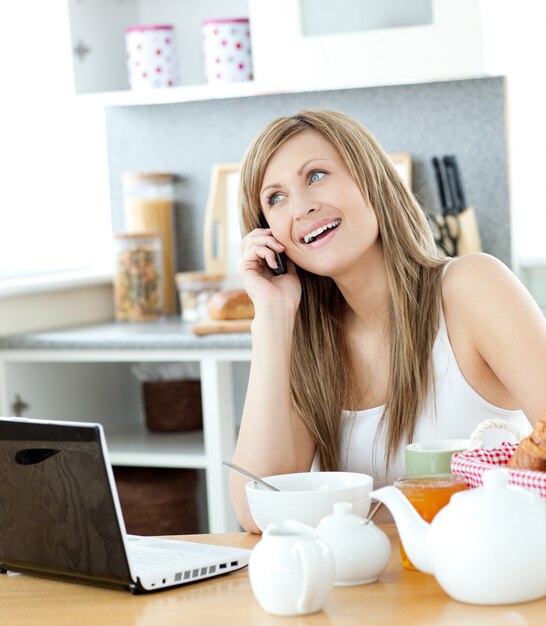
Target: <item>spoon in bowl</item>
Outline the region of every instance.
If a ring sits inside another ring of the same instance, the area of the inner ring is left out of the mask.
[[[273,491],[281,491],[269,483],[260,478],[246,470],[232,463],[224,461],[223,465],[251,479],[265,487]]]

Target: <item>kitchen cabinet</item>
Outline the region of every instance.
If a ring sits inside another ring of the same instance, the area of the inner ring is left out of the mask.
[[[503,72],[495,62],[495,39],[491,34],[497,8],[491,0],[390,0],[379,3],[374,0],[280,0],[272,3],[261,0],[233,0],[229,3],[213,0],[177,2],[173,0],[127,0],[123,2],[68,0],[76,93],[93,95],[108,105],[157,104],[280,93],[337,89],[482,77]],[[157,90],[131,91],[128,86],[124,33],[128,26],[164,23],[175,25],[182,86]],[[203,19],[249,16],[253,54],[254,80],[239,83],[211,85],[205,83],[201,28]]]
[[[232,0],[228,3],[218,0],[125,0],[119,3],[108,0],[68,0],[68,5],[74,73],[74,85],[76,94],[102,94],[101,99],[110,104],[147,104],[208,99],[216,96],[221,89],[210,88],[205,83],[202,29],[202,20],[222,17],[244,17],[248,15],[248,0]],[[129,26],[172,24],[175,30],[175,40],[182,87],[134,92],[129,90],[125,44],[125,31]],[[227,85],[226,94],[244,92],[249,89],[247,84]]]
[[[379,3],[374,0],[347,0],[340,2],[329,0],[278,0],[274,3],[264,3],[259,0],[250,0],[253,53],[256,78],[266,77],[267,81],[293,91],[305,89],[334,89],[381,85],[416,83],[481,77],[498,73],[500,69],[495,63],[495,41],[490,27],[494,14],[490,1],[478,0],[394,0]],[[414,12],[408,12],[410,4]]]
[[[22,414],[34,418],[100,422],[104,425],[112,465],[147,467],[193,468],[204,470],[209,533],[239,530],[228,496],[227,473],[221,461],[231,459],[234,449],[238,424],[234,388],[237,366],[250,361],[250,337],[249,333],[200,337],[193,336],[190,326],[171,318],[150,324],[103,324],[58,331],[0,338],[0,409],[2,415],[12,415],[12,402],[17,395],[31,407]],[[184,433],[152,433],[146,429],[139,405],[138,384],[130,372],[130,364],[144,363],[183,362],[198,363],[200,371],[204,430]]]

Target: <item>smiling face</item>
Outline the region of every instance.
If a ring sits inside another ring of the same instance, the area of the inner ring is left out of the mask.
[[[288,256],[299,266],[314,273],[335,278],[352,267],[372,251],[379,248],[378,225],[374,211],[362,194],[337,150],[320,134],[313,130],[305,130],[288,139],[272,156],[266,168],[260,192],[260,205],[274,236],[285,245]]]

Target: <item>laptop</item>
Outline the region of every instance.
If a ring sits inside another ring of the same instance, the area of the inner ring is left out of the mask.
[[[217,576],[242,568],[248,564],[250,550],[169,539],[127,535],[109,458],[103,429],[101,424],[12,418],[0,418],[0,572],[10,571],[128,589],[134,593],[149,592]]]

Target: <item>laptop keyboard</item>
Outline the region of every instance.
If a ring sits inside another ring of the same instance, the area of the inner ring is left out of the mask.
[[[128,550],[130,562],[136,574],[161,575],[167,572],[177,572],[175,580],[187,580],[219,573],[239,564],[232,560],[232,550],[224,547],[197,543],[168,540],[146,539],[134,540],[130,537],[128,543]]]

